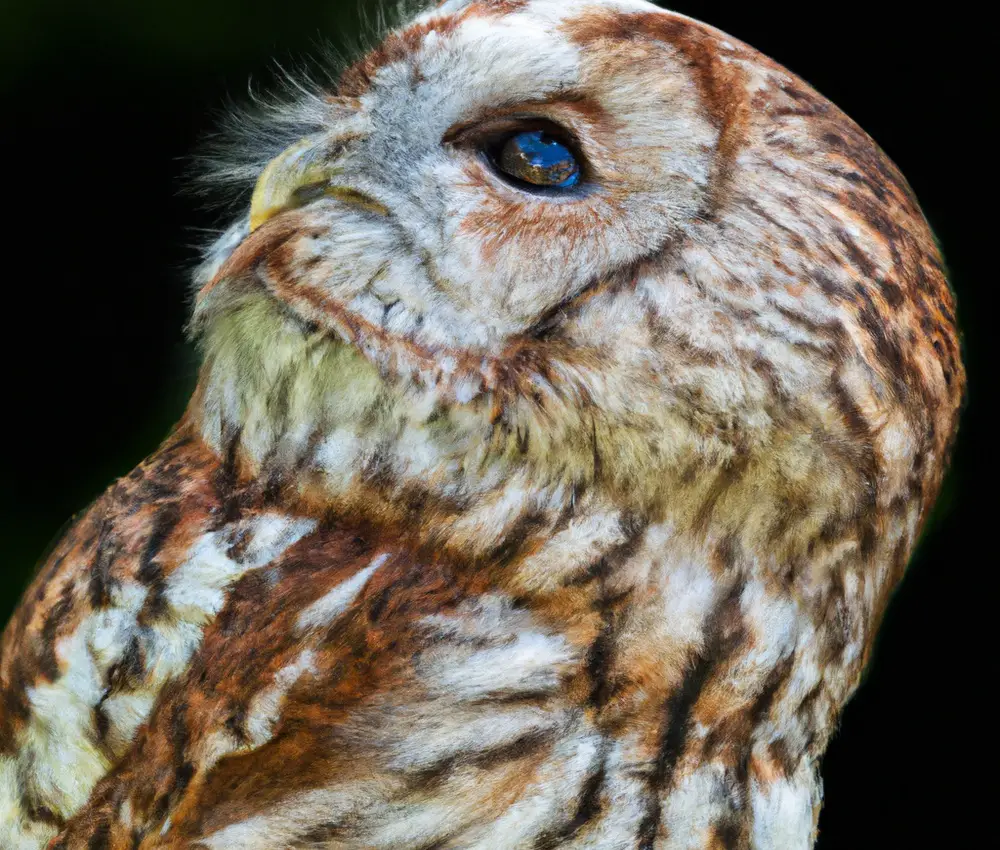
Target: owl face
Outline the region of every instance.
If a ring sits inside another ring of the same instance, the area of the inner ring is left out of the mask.
[[[772,61],[711,28],[642,2],[448,2],[421,15],[344,73],[336,90],[312,94],[277,115],[301,135],[261,169],[248,215],[221,239],[202,269],[196,319],[206,350],[206,374],[195,407],[207,437],[220,448],[235,432],[251,466],[313,471],[322,488],[338,493],[375,482],[397,493],[409,488],[466,510],[469,500],[502,491],[553,503],[599,488],[638,511],[668,513],[762,536],[773,533],[775,510],[804,519],[814,536],[836,516],[864,512],[887,484],[912,500],[914,525],[938,474],[914,489],[912,467],[938,470],[952,428],[961,377],[948,292],[932,240],[909,188],[873,143],[837,109]]]
[[[504,14],[492,4],[469,4],[428,14],[347,73],[331,100],[324,128],[271,165],[255,198],[254,226],[295,205],[300,211],[297,236],[282,245],[280,264],[271,271],[334,310],[339,308],[434,359],[444,349],[497,359],[513,339],[533,335],[555,310],[662,250],[702,209],[719,135],[697,95],[697,82],[681,54],[665,42],[644,47],[664,79],[651,88],[645,70],[626,52],[588,49],[589,33],[570,3],[543,1]],[[517,179],[503,153],[532,133],[578,167],[578,179],[569,187]]]

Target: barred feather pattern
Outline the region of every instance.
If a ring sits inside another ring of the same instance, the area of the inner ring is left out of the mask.
[[[839,110],[776,63],[711,27],[634,0],[449,0],[397,29],[339,78],[279,115],[304,135],[292,143],[266,122],[253,135],[288,148],[231,165],[228,174],[257,180],[267,215],[242,214],[205,256],[192,326],[205,360],[185,418],[157,453],[110,489],[71,528],[41,571],[4,634],[0,664],[0,846],[14,850],[291,848],[653,850],[812,847],[822,795],[818,761],[868,659],[879,622],[941,483],[964,387],[952,298],[938,251],[910,187],[877,146]],[[500,180],[477,148],[483,135],[530,117],[567,128],[586,160],[587,188],[568,200],[525,193]]]

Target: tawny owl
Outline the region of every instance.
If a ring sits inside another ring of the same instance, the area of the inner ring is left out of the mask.
[[[932,235],[904,178],[857,125],[800,80],[749,47],[707,26],[636,0],[451,0],[416,17],[342,74],[336,87],[303,94],[244,137],[247,159],[229,171],[257,182],[248,211],[212,246],[200,271],[192,328],[204,352],[199,384],[183,419],[161,449],[97,501],[54,550],[4,634],[0,672],[0,844],[4,849],[415,850],[809,848],[822,799],[818,760],[866,662],[880,618],[941,482],[964,384],[950,294]]]

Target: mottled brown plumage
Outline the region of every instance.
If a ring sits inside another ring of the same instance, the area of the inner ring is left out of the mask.
[[[0,835],[4,848],[419,848],[809,848],[821,800],[818,761],[869,656],[877,627],[938,489],[954,433],[964,383],[951,297],[939,254],[910,187],[876,145],[843,113],[777,64],[710,27],[638,2],[448,2],[398,31],[344,74],[338,92],[320,92],[278,116],[301,140],[249,171],[260,175],[251,208],[206,256],[192,325],[205,353],[199,385],[182,422],[161,449],[83,514],[50,557],[5,633],[0,661]],[[548,127],[579,154],[583,184],[562,195],[509,181],[489,153],[493,141],[524,128]]]

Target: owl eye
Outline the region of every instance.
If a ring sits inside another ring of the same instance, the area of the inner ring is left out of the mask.
[[[568,146],[542,130],[521,131],[503,141],[494,157],[494,164],[498,170],[518,183],[539,187],[562,189],[570,188],[578,184],[581,172],[579,162]]]

